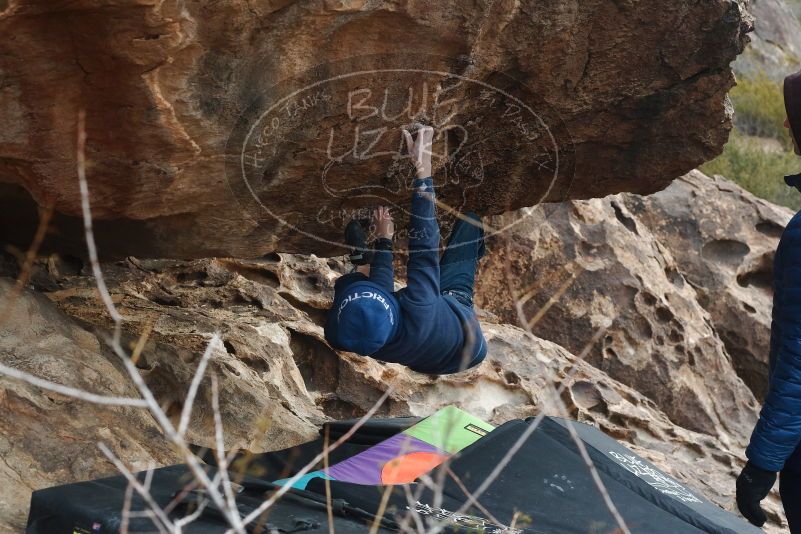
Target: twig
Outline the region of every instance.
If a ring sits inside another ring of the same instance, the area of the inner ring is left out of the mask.
[[[220,477],[222,488],[232,517],[237,519],[235,526],[242,528],[231,483],[228,474],[228,465],[224,450],[224,443],[222,423],[219,404],[219,400],[218,383],[216,375],[212,373],[211,378],[212,407],[215,429],[215,439],[217,450],[218,473]]]
[[[122,518],[120,528],[120,534],[128,534],[129,525],[131,514],[131,508],[133,493],[133,487],[130,482],[128,482],[125,493],[123,506],[121,514]]]
[[[334,525],[330,478],[327,475],[324,479],[326,498],[326,508],[328,524],[328,530],[329,534],[334,534],[335,530]],[[328,475],[329,461],[329,456],[328,452],[329,442],[330,427],[326,426],[324,432],[324,455],[323,462],[324,472]]]
[[[6,295],[5,304],[0,315],[0,324],[3,324],[10,316],[15,307],[16,302],[27,282],[39,249],[45,237],[53,212],[53,208],[50,204],[40,211],[40,217],[37,229],[31,245],[26,253],[20,272],[11,291]]]
[[[77,168],[81,198],[81,203],[86,243],[93,273],[101,299],[105,305],[115,325],[114,339],[118,340],[121,333],[121,318],[110,296],[99,264],[96,244],[94,239],[88,187],[85,170],[85,150],[86,142],[85,119],[85,110],[80,110],[78,116],[77,159]]]
[[[174,530],[172,523],[169,518],[155,501],[148,489],[141,484],[138,480],[117,457],[104,443],[100,442],[98,446],[103,453],[115,466],[118,469],[147,504],[158,520],[166,527],[170,530]]]
[[[204,499],[192,513],[188,515],[183,518],[179,519],[175,522],[175,534],[181,534],[183,527],[198,519],[201,515],[207,506],[209,501]]]
[[[220,339],[219,333],[215,333],[209,342],[201,358],[187,394],[182,410],[178,428],[178,433],[181,437],[185,436],[189,423],[196,395],[203,378],[207,364],[212,354],[214,347],[219,343]]]
[[[386,511],[386,509],[389,499],[394,487],[391,483],[385,486],[379,505],[379,507],[369,530],[369,534],[376,534]]]
[[[28,373],[5,365],[0,362],[0,375],[4,375],[21,380],[37,387],[67,396],[75,398],[96,404],[118,406],[148,407],[147,401],[141,399],[125,397],[105,396],[92,393],[79,389],[59,384],[40,378]]]

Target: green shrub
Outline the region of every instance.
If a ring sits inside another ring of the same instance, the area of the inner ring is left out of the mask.
[[[790,151],[774,151],[766,150],[763,142],[733,130],[722,154],[717,158],[700,166],[701,171],[709,175],[719,174],[733,181],[752,193],[771,202],[796,210],[801,209],[801,193],[794,188],[788,187],[783,180],[785,175],[801,172],[801,158]]]
[[[761,137],[767,137],[779,140],[788,149],[792,148],[789,132],[783,125],[786,117],[782,84],[769,78],[765,73],[761,72],[753,77],[740,79],[735,87],[731,90],[730,95],[734,109],[734,125],[747,135]]]

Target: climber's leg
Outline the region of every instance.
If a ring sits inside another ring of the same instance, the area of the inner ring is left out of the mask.
[[[440,289],[445,294],[450,294],[465,305],[472,307],[472,302],[475,278],[478,261],[485,253],[483,228],[480,217],[474,213],[467,212],[463,214],[469,221],[459,219],[454,226],[446,249],[440,261]]]
[[[787,461],[784,468],[780,474],[780,494],[785,512],[789,525],[791,534],[801,534],[801,443]]]
[[[473,213],[465,213],[464,215],[468,220],[459,219],[454,226],[446,249],[440,261],[440,288],[443,294],[449,294],[462,305],[472,311],[473,307],[473,297],[475,278],[478,261],[485,253],[483,228],[479,216]],[[479,328],[472,335],[468,335],[465,344],[463,358],[468,358],[472,356],[472,361],[463,361],[455,362],[456,367],[449,372],[455,372],[478,365],[483,359],[486,353],[486,342]]]

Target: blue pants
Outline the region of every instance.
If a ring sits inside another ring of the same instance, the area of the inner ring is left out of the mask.
[[[472,308],[472,304],[476,273],[478,261],[485,254],[484,235],[479,216],[474,213],[468,212],[462,214],[475,223],[459,219],[455,224],[444,253],[440,261],[440,292],[449,294],[468,307]]]

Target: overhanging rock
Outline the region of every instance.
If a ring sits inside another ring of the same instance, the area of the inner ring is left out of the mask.
[[[418,119],[438,125],[435,161],[442,202],[455,209],[495,214],[544,201],[597,197],[624,191],[650,193],[720,152],[731,125],[725,94],[734,81],[728,64],[743,50],[752,23],[734,0],[633,2],[560,0],[505,2],[392,4],[355,1],[307,3],[230,0],[209,5],[174,1],[72,2],[68,11],[54,4],[15,0],[0,11],[0,31],[11,37],[0,43],[0,239],[27,247],[36,223],[36,206],[52,205],[57,213],[46,248],[83,254],[75,144],[78,110],[86,109],[88,175],[100,249],[107,257],[130,255],[157,257],[257,256],[273,250],[325,254],[343,253],[339,240],[344,221],[369,204],[394,204],[403,224],[409,161],[402,158],[399,127]]]

